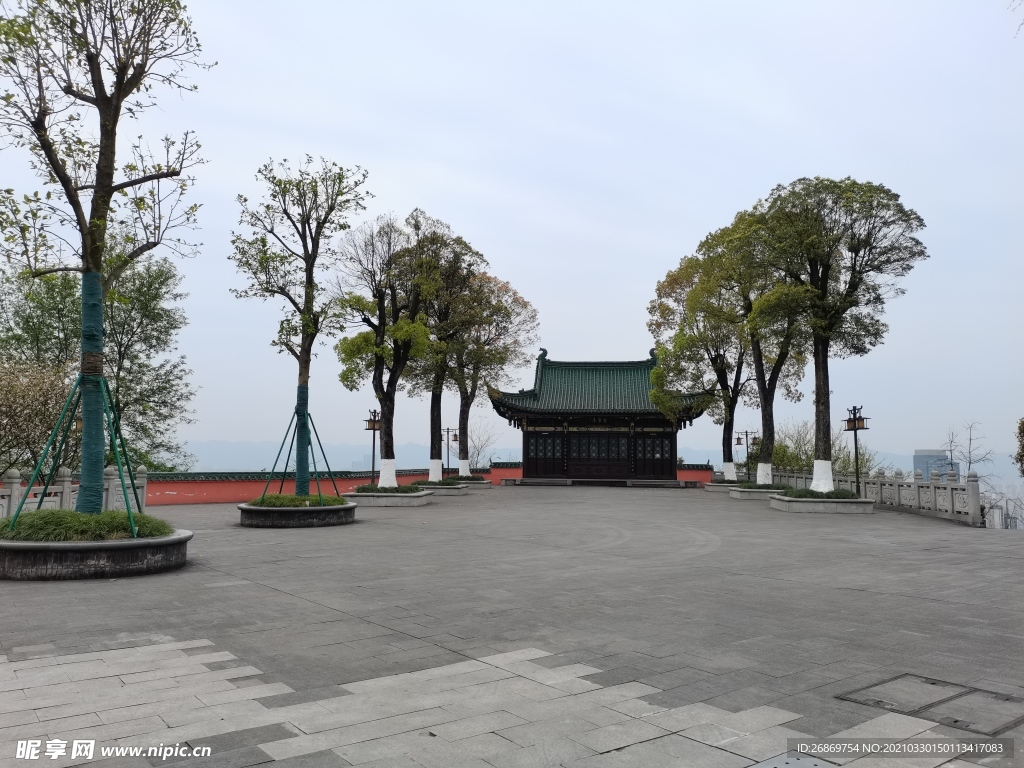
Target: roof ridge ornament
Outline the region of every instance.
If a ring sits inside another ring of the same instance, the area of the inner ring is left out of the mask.
[[[656,348],[651,348],[649,352],[650,359],[657,365],[658,360],[656,350]]]
[[[545,360],[547,357],[548,351],[544,348],[540,348],[540,353],[537,358],[539,360]]]

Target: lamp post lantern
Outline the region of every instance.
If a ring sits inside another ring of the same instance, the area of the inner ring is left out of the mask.
[[[381,429],[380,415],[378,410],[372,409],[370,412],[370,418],[365,421],[365,431],[372,431],[371,464],[371,485],[376,483],[375,482],[376,432]]]
[[[862,430],[867,430],[866,422],[866,418],[862,416],[862,412],[863,406],[855,406],[848,409],[848,417],[845,421],[845,427],[844,431],[853,432],[854,440],[854,452],[855,468],[856,490],[857,496],[860,497],[861,493],[859,458],[858,432]]]

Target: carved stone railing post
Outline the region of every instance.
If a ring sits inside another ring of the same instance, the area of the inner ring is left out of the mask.
[[[146,488],[148,480],[148,470],[144,465],[140,465],[135,471],[136,486],[138,491],[139,503],[141,506],[140,512],[144,512],[146,507]],[[134,508],[135,501],[133,497],[132,502]]]
[[[976,472],[972,470],[967,475],[967,485],[968,511],[971,525],[981,527],[985,525],[984,519],[981,512],[981,504],[979,478]]]
[[[11,468],[5,474],[0,497],[0,503],[4,516],[9,516],[13,515],[22,497],[21,486],[21,477],[20,473],[17,469]]]
[[[67,510],[74,509],[74,501],[72,497],[72,474],[70,469],[66,467],[58,467],[56,474],[56,481],[53,489],[57,495],[57,508]]]

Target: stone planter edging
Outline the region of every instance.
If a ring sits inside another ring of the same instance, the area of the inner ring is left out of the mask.
[[[350,502],[342,505],[299,507],[261,507],[248,504],[236,505],[241,513],[240,523],[242,527],[261,528],[294,528],[319,527],[341,525],[354,522],[357,504]]]
[[[193,531],[181,529],[167,536],[117,540],[45,542],[0,540],[0,579],[15,580],[65,580],[99,578],[116,578],[157,573],[183,567],[187,558],[187,542],[193,538]]]
[[[427,489],[437,496],[457,496],[466,495],[468,492],[469,485],[465,484],[461,484],[456,486],[417,486]]]
[[[777,489],[744,489],[735,487],[730,490],[729,494],[730,498],[745,500],[763,500],[769,498],[771,495],[780,493]]]
[[[429,497],[434,494],[434,489],[411,493],[390,494],[384,493],[361,493],[353,494],[353,497],[359,499],[359,504],[366,507],[419,507],[431,503]]]
[[[773,495],[769,497],[769,505],[774,509],[791,512],[838,514],[868,514],[875,512],[873,500],[869,499],[838,499],[816,498],[795,498],[778,495]]]
[[[705,491],[716,493],[726,493],[736,487],[736,484],[712,483],[707,483],[703,485]]]

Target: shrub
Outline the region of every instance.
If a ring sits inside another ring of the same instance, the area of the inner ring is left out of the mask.
[[[281,494],[269,494],[249,502],[249,505],[264,508],[289,508],[327,506],[338,506],[347,503],[342,497],[327,495],[322,495],[322,503],[319,495],[300,496]]]
[[[356,493],[379,493],[390,494],[415,493],[421,491],[418,487],[414,485],[391,487],[380,487],[376,485],[368,484],[359,486],[354,489]]]
[[[778,484],[760,484],[749,482],[738,483],[738,488],[743,489],[770,490],[787,490],[791,489],[791,486]]]
[[[449,478],[441,481],[416,481],[413,485],[419,485],[435,487],[441,486],[442,487],[450,487],[459,485],[458,480]]]
[[[457,475],[454,479],[458,481],[485,481],[489,479],[481,475]]]
[[[806,488],[790,488],[781,494],[789,498],[844,499],[857,499],[858,497],[855,492],[845,489],[837,489],[827,492],[822,492],[816,491]]]
[[[736,485],[738,481],[734,480],[716,479],[712,479],[711,484],[721,484]]]
[[[22,541],[92,541],[126,539],[132,538],[130,522],[126,511],[108,511],[97,514],[85,514],[72,510],[39,510],[24,512],[20,514],[13,530],[8,530],[11,518],[0,518],[0,539]],[[166,536],[174,532],[174,528],[164,520],[143,514],[134,514],[138,537],[143,538]]]

